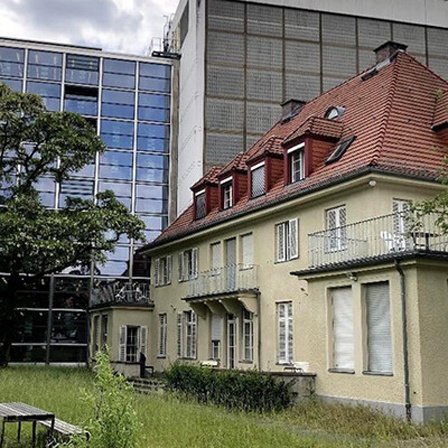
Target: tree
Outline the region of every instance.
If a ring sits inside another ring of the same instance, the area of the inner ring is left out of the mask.
[[[15,330],[14,307],[18,293],[25,280],[37,280],[49,274],[59,272],[72,266],[85,267],[105,261],[104,251],[112,251],[121,236],[142,240],[144,224],[140,219],[130,214],[126,207],[116,199],[112,191],[99,192],[93,200],[70,197],[55,210],[43,205],[36,187],[38,182],[44,178],[54,180],[55,184],[63,185],[78,171],[95,160],[97,153],[104,151],[105,147],[93,128],[82,116],[68,112],[48,112],[39,96],[14,92],[0,83],[0,272],[5,274],[0,282],[0,367],[8,364],[12,338]]]

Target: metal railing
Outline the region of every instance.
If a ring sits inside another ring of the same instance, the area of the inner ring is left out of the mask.
[[[189,287],[188,296],[193,297],[240,291],[258,289],[258,267],[255,265],[246,266],[241,264],[232,264],[223,267],[201,272],[196,279],[190,280]]]
[[[376,258],[397,253],[421,251],[442,252],[448,252],[448,235],[443,235],[436,222],[439,215],[434,213],[423,216],[417,219],[409,212],[382,216],[336,228],[312,233],[308,235],[309,251],[309,267],[314,268],[331,264],[356,261],[372,258]]]
[[[92,288],[91,300],[90,305],[94,306],[102,304],[152,304],[150,293],[149,282],[131,281],[103,281]]]

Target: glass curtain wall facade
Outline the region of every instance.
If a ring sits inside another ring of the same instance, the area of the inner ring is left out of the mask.
[[[107,150],[69,180],[57,185],[49,178],[42,178],[37,186],[44,205],[57,209],[68,196],[91,198],[99,191],[113,190],[118,198],[134,214],[138,215],[146,224],[145,234],[148,240],[155,238],[168,223],[168,193],[171,92],[171,65],[159,59],[109,55],[97,49],[26,43],[22,41],[12,41],[7,44],[0,42],[0,81],[17,91],[37,93],[42,96],[47,108],[52,111],[73,111],[81,114],[92,123],[107,146]],[[69,269],[37,284],[29,285],[21,295],[16,310],[19,330],[14,339],[11,361],[50,362],[84,362],[87,358],[87,346],[88,322],[86,310],[90,304],[112,302],[149,302],[149,268],[141,261],[135,260],[132,255],[139,245],[123,237],[114,252],[107,255],[107,262],[84,272]]]

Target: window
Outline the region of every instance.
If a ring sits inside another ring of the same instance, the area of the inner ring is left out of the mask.
[[[292,363],[294,358],[293,351],[293,325],[292,302],[282,302],[277,304],[278,335],[278,349],[277,351],[278,363],[283,364],[287,364]]]
[[[243,309],[243,360],[246,362],[253,362],[253,314],[244,308]]]
[[[261,163],[251,168],[251,197],[253,198],[265,194],[265,166],[264,162]]]
[[[223,209],[227,209],[232,207],[233,205],[233,192],[232,179],[231,177],[221,182],[222,206]]]
[[[194,248],[181,252],[179,255],[179,281],[185,281],[197,278],[198,274],[198,248]]]
[[[93,349],[92,355],[93,355],[100,350],[100,317],[101,316],[97,315],[93,317],[93,335],[92,339],[94,344]]]
[[[241,236],[241,269],[249,269],[253,267],[254,250],[253,243],[253,234],[249,233]]]
[[[184,358],[188,358],[192,359],[196,358],[196,324],[197,326],[196,314],[192,311],[185,311],[178,314],[178,348],[177,353],[178,357]]]
[[[354,371],[354,336],[353,317],[352,294],[351,287],[336,288],[331,290],[332,313],[333,323],[332,321],[333,335],[332,368],[336,370],[349,371]]]
[[[304,148],[305,144],[301,142],[301,144],[288,150],[288,160],[290,173],[290,182],[292,183],[296,182],[305,178],[304,152]]]
[[[367,331],[367,372],[377,373],[391,374],[393,370],[392,341],[391,332],[390,300],[389,293],[389,286],[388,282],[380,282],[366,285],[365,294],[366,323]]]
[[[155,270],[154,274],[155,278],[155,286],[162,286],[167,285],[171,283],[171,273],[172,259],[171,255],[155,259]]]
[[[141,326],[120,326],[119,362],[126,362],[135,363],[139,362],[140,355],[142,354],[146,357],[147,337],[147,327]]]
[[[298,219],[291,219],[293,220],[286,221],[276,225],[276,261],[279,262],[290,260],[298,257]]]
[[[206,214],[206,205],[205,190],[203,190],[195,194],[195,203],[196,219],[198,219],[203,218]]]
[[[100,349],[104,349],[107,347],[108,337],[108,315],[106,314],[101,316],[101,334]]]
[[[162,357],[167,355],[167,314],[165,313],[163,314],[159,314],[159,332],[158,336],[159,340],[158,347],[158,356]]]
[[[217,314],[212,314],[211,317],[211,359],[218,360],[221,358],[221,349],[223,329],[223,317]]]
[[[354,136],[345,140],[338,144],[326,161],[325,163],[328,164],[334,162],[335,162],[341,158],[344,154],[353,141],[354,141],[355,137]]]
[[[336,251],[345,250],[347,245],[346,228],[346,210],[345,206],[340,206],[326,211],[326,218],[327,240],[327,251],[330,252]]]

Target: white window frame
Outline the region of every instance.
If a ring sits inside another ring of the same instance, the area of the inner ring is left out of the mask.
[[[242,334],[243,342],[242,346],[243,352],[243,362],[253,362],[254,348],[253,318],[253,313],[252,313],[244,308],[242,310]]]
[[[120,362],[133,363],[138,363],[142,353],[145,357],[147,353],[147,338],[148,330],[146,326],[127,325],[123,325],[119,327],[119,349],[118,358]],[[135,344],[129,345],[128,337],[131,327],[133,332],[136,328],[136,337]],[[135,353],[131,353],[131,348],[135,348]]]
[[[158,340],[158,357],[166,357],[167,353],[167,332],[168,328],[167,323],[167,313],[160,313],[158,317],[159,317]]]
[[[294,334],[293,328],[294,324],[293,315],[293,306],[292,301],[288,301],[284,302],[276,302],[277,322],[277,362],[280,364],[291,364],[294,360]]]
[[[210,244],[210,272],[212,276],[215,276],[220,274],[222,269],[222,244],[219,240],[219,242],[215,242]]]
[[[298,219],[296,218],[275,225],[276,249],[276,262],[282,262],[291,260],[299,257],[298,243],[299,225]]]
[[[325,211],[326,231],[327,235],[326,242],[326,252],[332,252],[343,251],[347,249],[346,219],[346,205],[341,205]]]
[[[266,173],[265,162],[262,162],[257,164],[250,168],[251,182],[251,190],[250,194],[251,198],[255,198],[264,195],[266,192]],[[262,172],[263,184],[263,191],[258,192],[258,194],[254,194],[254,173],[258,173],[256,172]]]
[[[191,280],[197,278],[198,274],[198,248],[192,248],[179,253],[179,282]]]
[[[171,284],[172,268],[172,255],[167,255],[169,256],[162,257],[155,259],[155,269],[154,273],[155,281],[155,287],[164,286]]]
[[[330,370],[348,372],[354,372],[355,365],[354,354],[354,343],[355,339],[354,332],[353,293],[350,286],[330,288],[330,295],[332,315],[331,327],[332,341],[331,366]]]
[[[221,354],[223,335],[223,330],[224,320],[222,316],[217,314],[212,314],[210,321],[210,355],[211,359],[216,360],[221,360]]]
[[[196,359],[197,345],[197,317],[194,311],[189,310],[178,313],[178,323],[177,321],[178,328],[177,355],[179,358],[192,359]]]
[[[233,186],[232,177],[228,177],[220,182],[221,191],[222,199],[222,207],[224,210],[232,207],[233,205]]]
[[[392,206],[393,210],[393,250],[402,250],[409,249],[411,245],[411,240],[409,236],[410,226],[408,219],[408,217],[411,211],[410,208],[411,202],[410,200],[398,199],[394,198]]]
[[[393,375],[393,353],[390,302],[390,286],[388,281],[364,284],[364,291],[365,295],[364,300],[365,311],[366,343],[367,350],[366,357],[366,372],[373,374]]]
[[[305,154],[304,150],[305,146],[305,143],[301,143],[293,148],[291,148],[287,151],[290,174],[290,182],[294,183],[305,178]],[[297,171],[297,164],[299,165],[299,169]]]

